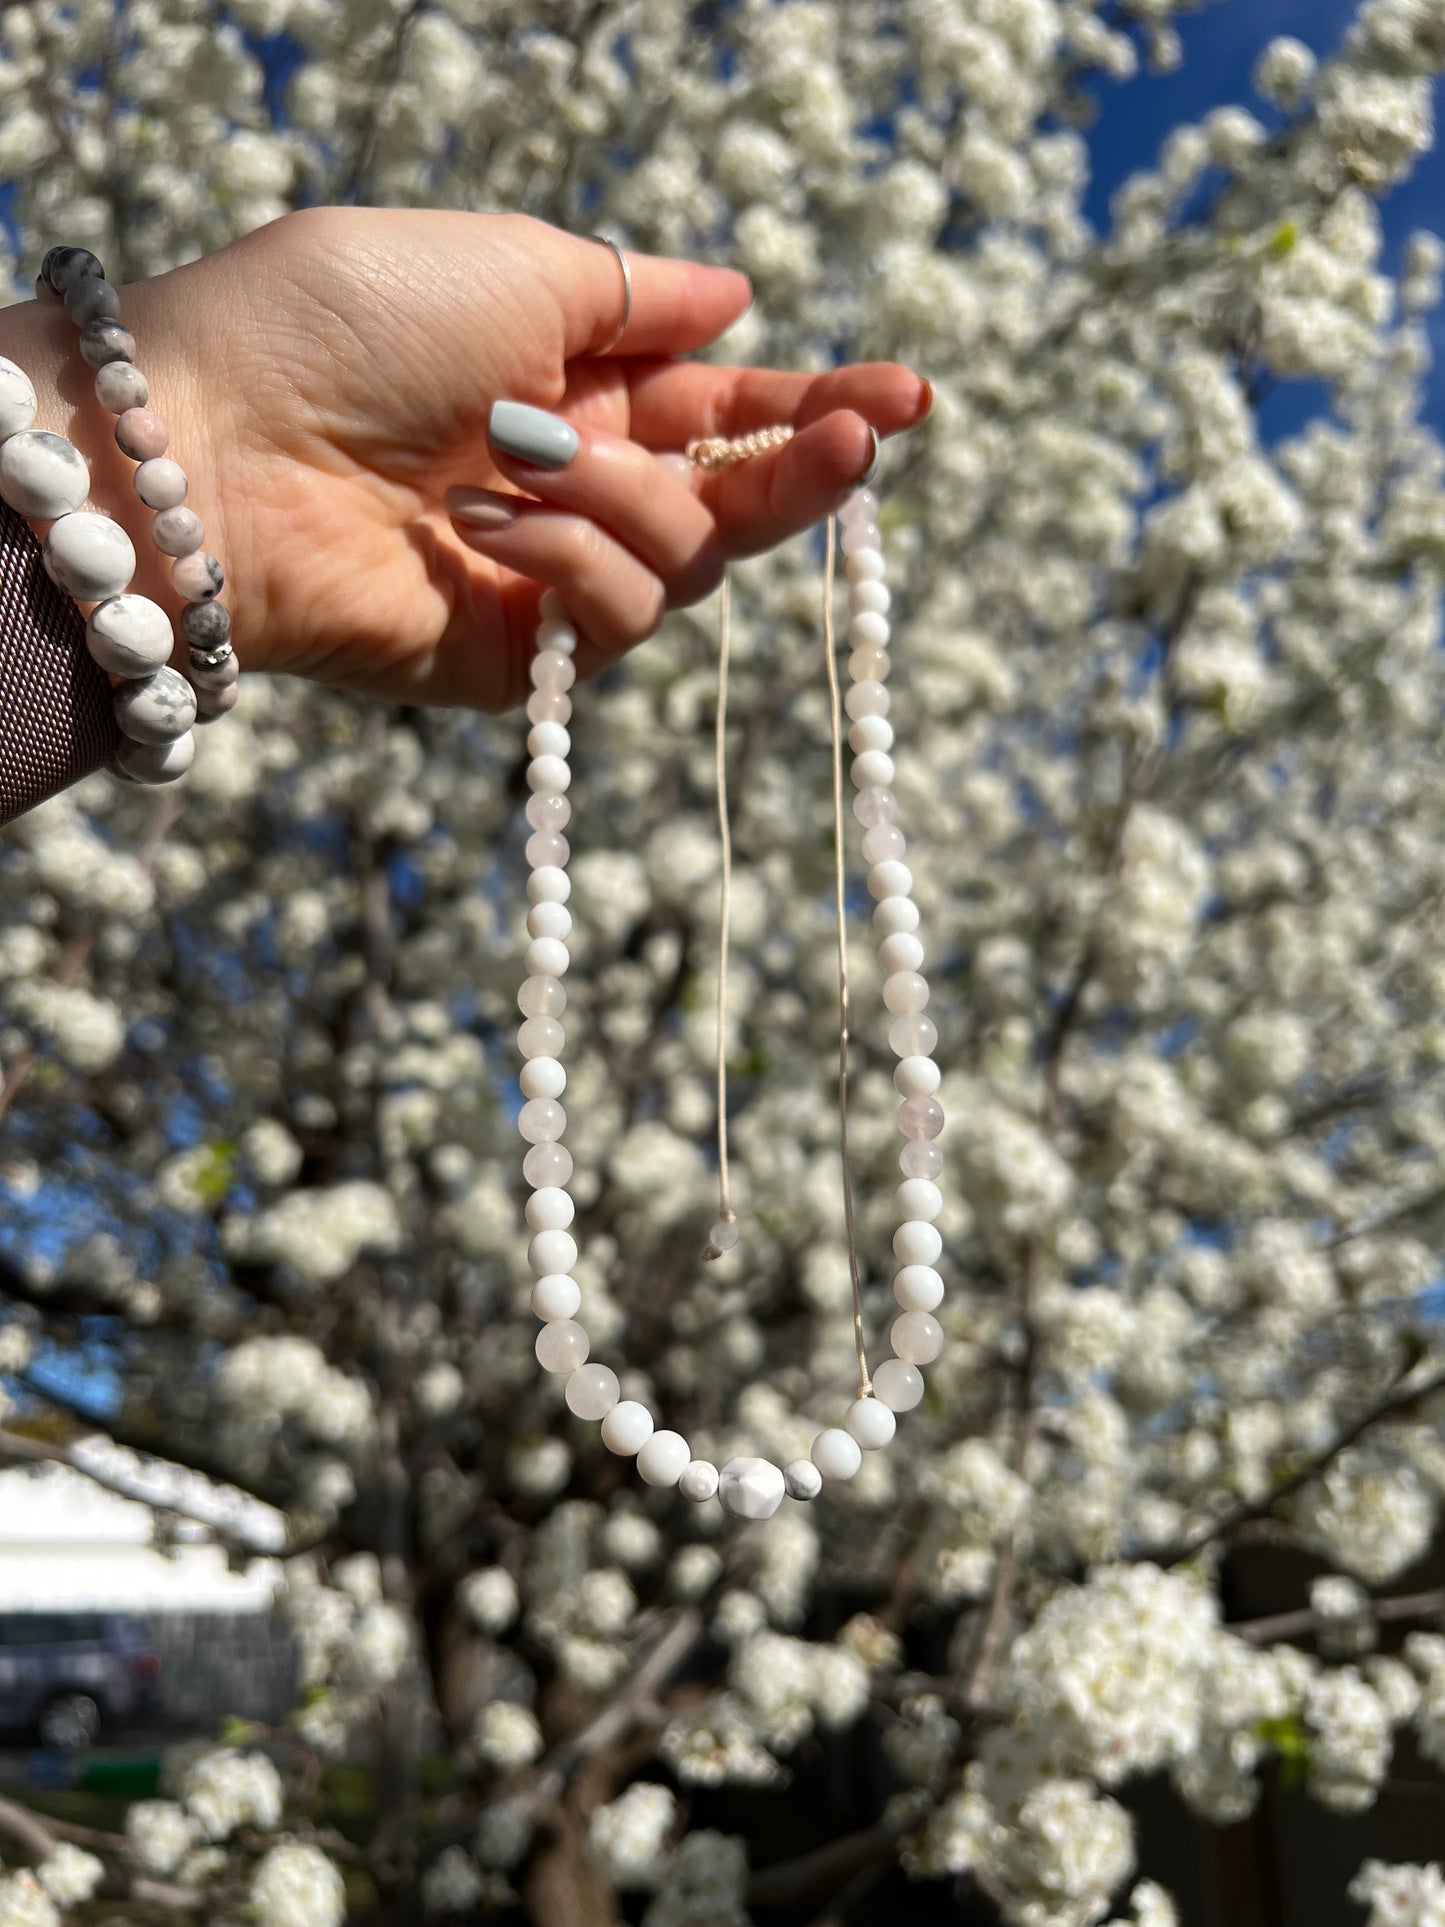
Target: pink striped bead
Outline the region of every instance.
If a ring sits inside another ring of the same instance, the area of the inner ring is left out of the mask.
[[[117,419],[115,433],[116,443],[125,454],[138,462],[154,459],[164,455],[169,442],[169,432],[162,418],[147,407],[133,407],[125,410]]]

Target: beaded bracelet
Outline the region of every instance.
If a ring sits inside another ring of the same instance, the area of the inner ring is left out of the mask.
[[[39,299],[62,303],[80,332],[80,353],[96,373],[95,392],[102,406],[117,417],[114,439],[137,465],[133,481],[140,500],[153,511],[151,534],[158,551],[174,558],[170,582],[185,601],[179,627],[189,647],[190,680],[168,666],[174,642],[171,620],[155,601],[127,591],[137,558],[121,525],[99,512],[78,512],[91,482],[85,458],[63,437],[28,430],[35,408],[31,389],[29,418],[0,445],[0,496],[24,514],[54,521],[42,548],[48,574],[79,601],[96,602],[86,624],[87,647],[98,664],[119,681],[114,696],[115,720],[124,738],[111,768],[121,778],[148,784],[169,782],[184,774],[195,756],[191,723],[209,723],[235,706],[238,666],[231,643],[231,612],[216,600],[225,580],[218,558],[202,550],[203,524],[184,503],[189,482],[180,465],[166,455],[170,435],[162,419],[149,408],[149,382],[134,364],[135,338],[119,319],[120,301],[97,256],[83,248],[55,247],[46,253],[35,285]]]

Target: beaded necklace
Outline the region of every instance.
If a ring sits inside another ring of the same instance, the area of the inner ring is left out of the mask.
[[[683,1434],[659,1427],[643,1402],[624,1398],[613,1368],[589,1359],[590,1341],[581,1322],[573,1202],[566,1188],[574,1162],[565,1144],[563,1030],[570,933],[568,858],[570,720],[576,637],[553,591],[543,596],[531,673],[526,860],[529,870],[524,981],[519,992],[522,1105],[517,1125],[530,1147],[524,1156],[533,1311],[542,1322],[534,1350],[543,1369],[565,1377],[564,1399],[576,1417],[598,1421],[608,1450],[635,1459],[642,1480],[702,1503],[716,1495],[728,1513],[746,1519],[770,1518],[785,1498],[815,1500],[827,1482],[852,1479],[865,1452],[884,1448],[894,1436],[897,1414],[915,1408],[924,1394],[921,1366],[938,1358],[944,1337],[934,1313],[942,1299],[938,1136],[943,1126],[933,1024],[904,835],[898,827],[888,690],[890,626],[876,492],[860,486],[826,527],[824,630],[832,730],[835,879],[840,995],[838,1098],[844,1205],[860,1383],[841,1424],[819,1428],[808,1455],[780,1467],[761,1457],[738,1455],[719,1467],[694,1454]],[[842,728],[844,710],[861,844],[882,966],[902,1138],[893,1291],[900,1309],[890,1328],[891,1355],[869,1373],[863,1336],[862,1291],[847,1144],[849,1005],[846,947]],[[721,637],[716,735],[718,811],[722,855],[717,1052],[719,1212],[701,1257],[711,1261],[738,1243],[739,1232],[729,1193],[725,1056],[730,856],[725,757],[730,592],[725,578],[720,595]],[[686,460],[708,469],[747,459],[792,434],[781,425],[733,440],[715,438],[689,444]],[[840,545],[848,588],[849,690],[841,702],[832,612],[836,548]]]

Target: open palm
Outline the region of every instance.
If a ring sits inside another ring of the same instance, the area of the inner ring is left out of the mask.
[[[870,458],[871,436],[910,427],[928,410],[927,384],[898,364],[866,364],[818,376],[714,367],[678,359],[719,336],[748,305],[748,282],[734,271],[630,253],[634,293],[628,329],[608,352],[622,307],[622,278],[611,250],[526,216],[331,207],[292,213],[205,259],[123,292],[201,516],[226,567],[238,657],[246,668],[298,674],[391,700],[499,708],[521,698],[541,583],[553,585],[584,636],[578,667],[585,672],[654,631],[665,608],[701,598],[715,586],[727,556],[757,552],[816,522],[841,503]],[[528,469],[488,445],[488,411],[499,397],[556,410],[581,432],[578,457],[558,471]],[[652,458],[703,434],[736,434],[780,420],[799,430],[789,444],[719,474],[686,476]],[[459,485],[502,490],[525,510],[512,529],[484,535],[454,521],[443,495]]]

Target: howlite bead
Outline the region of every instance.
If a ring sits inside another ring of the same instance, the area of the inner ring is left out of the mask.
[[[63,515],[51,525],[42,548],[44,567],[56,585],[79,601],[99,601],[124,591],[135,573],[136,553],[124,528],[108,517],[95,512],[80,511]],[[9,443],[0,448],[1,459]]]
[[[64,295],[64,304],[70,320],[81,329],[97,318],[118,318],[120,311],[119,295],[115,289],[103,276],[86,275],[71,282]]]
[[[118,319],[108,316],[98,316],[82,329],[79,338],[79,346],[83,358],[94,370],[115,362],[134,363],[136,345],[133,333]]]
[[[121,593],[98,604],[89,617],[86,628],[87,647],[94,660],[106,671],[126,678],[147,675],[168,662],[173,645],[171,623],[164,610],[152,600],[139,594]]]
[[[7,438],[30,428],[34,421],[37,404],[33,385],[25,371],[8,358],[0,357],[0,438]]]
[[[150,744],[166,742],[181,736],[191,728],[196,716],[196,694],[183,675],[167,665],[146,676],[121,683],[114,692],[113,705],[116,722],[124,734],[136,741]]]
[[[133,779],[142,783],[155,784],[176,780],[188,770],[194,758],[196,737],[189,732],[167,742],[156,744],[143,743],[123,737],[116,754],[116,763]]]
[[[39,520],[54,520],[79,508],[90,492],[90,471],[80,451],[64,437],[49,431],[28,429],[14,433],[0,445],[0,497],[20,514]]]

